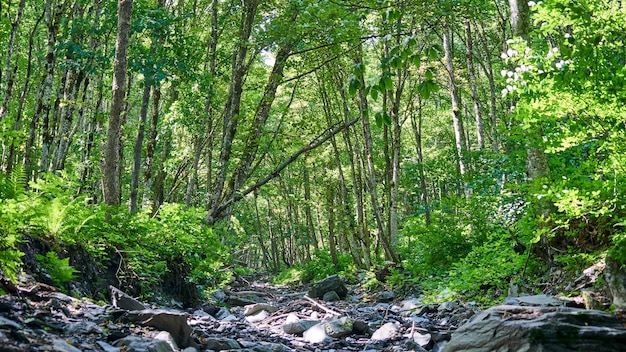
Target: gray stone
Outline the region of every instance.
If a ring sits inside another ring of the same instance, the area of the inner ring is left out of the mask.
[[[155,340],[159,340],[164,341],[172,348],[172,350],[176,351],[179,349],[178,346],[174,340],[174,339],[170,333],[166,331],[160,331],[154,338]]]
[[[626,343],[626,331],[618,319],[611,315],[603,312],[560,307],[546,307],[508,306],[503,305],[493,307],[476,315],[475,317],[452,334],[452,338],[442,351],[446,352],[457,351],[473,352],[502,351],[517,351],[521,352],[540,351],[602,351],[606,352],[623,351]]]
[[[319,323],[308,329],[303,333],[303,337],[304,341],[312,343],[318,343],[322,342],[329,337],[326,332],[325,323]]]
[[[215,301],[224,303],[227,299],[228,298],[226,294],[223,290],[219,289],[220,290],[215,291],[211,296]]]
[[[275,307],[268,304],[262,303],[258,303],[256,304],[248,305],[244,307],[244,316],[248,316],[253,315],[258,312],[261,311],[266,311],[270,313],[274,313],[279,309]]]
[[[449,301],[441,303],[437,309],[440,312],[450,312],[455,310],[459,308],[460,306],[460,304],[458,302],[454,301]]]
[[[336,275],[332,275],[322,280],[312,284],[308,292],[309,297],[315,298],[319,298],[323,297],[326,292],[334,291],[338,294],[340,298],[345,298],[348,292],[348,291],[343,281]]]
[[[170,311],[159,309],[157,310],[146,309],[139,311],[130,311],[125,314],[125,318],[131,322],[139,323],[141,325],[153,327],[157,329],[169,332],[180,347],[195,347],[195,343],[191,337],[192,330],[187,321],[187,314],[185,313]]]
[[[541,295],[536,295],[526,296],[514,297],[521,305],[536,306],[564,306],[565,302],[556,298],[548,296],[544,294],[539,294]]]
[[[116,347],[113,346],[103,341],[97,341],[96,343],[103,351],[108,352],[120,352],[121,350],[120,348]]]
[[[111,293],[112,305],[115,307],[126,310],[142,310],[146,308],[141,302],[130,296],[118,289],[113,286],[108,286]]]
[[[17,329],[21,329],[22,327],[22,325],[12,320],[0,316],[0,327],[7,328]]]
[[[377,341],[389,339],[395,337],[398,332],[399,328],[399,324],[398,323],[388,322],[376,330],[372,335],[371,340]]]
[[[324,294],[322,298],[324,301],[331,302],[335,302],[341,300],[341,297],[334,291],[329,291]]]
[[[368,323],[362,320],[355,320],[353,323],[353,333],[361,335],[370,335],[372,332],[370,327]]]
[[[323,323],[325,325],[326,333],[329,336],[335,338],[340,338],[348,335],[352,333],[353,329],[353,322],[350,318],[343,316],[345,317],[340,317],[329,320]]]
[[[69,344],[68,344],[66,340],[58,339],[54,339],[52,347],[52,351],[59,352],[81,352],[81,350]]]
[[[90,321],[83,321],[81,322],[75,323],[68,325],[65,329],[66,332],[71,335],[88,334],[104,334],[103,329],[94,322]]]
[[[237,349],[241,348],[240,344],[236,340],[228,338],[209,338],[205,340],[206,348],[210,350],[216,351],[220,351],[233,349]]]
[[[410,338],[422,347],[426,347],[427,346],[431,343],[432,339],[431,333],[427,333],[423,334],[419,332],[413,332],[412,337],[411,335],[407,336]]]
[[[134,336],[128,336],[124,338],[116,341],[114,344],[115,347],[118,347],[127,352],[175,352],[168,343],[164,341],[146,338],[142,338]]]
[[[385,291],[378,293],[376,296],[376,301],[378,302],[387,303],[393,301],[396,297],[395,293],[390,291]]]
[[[286,323],[282,327],[283,331],[288,334],[296,335],[300,335],[315,325],[321,322],[318,320],[302,320],[294,322]]]
[[[244,319],[250,323],[254,323],[259,322],[269,317],[269,312],[265,310],[260,310],[262,311],[257,311],[255,314],[244,317],[246,318]]]

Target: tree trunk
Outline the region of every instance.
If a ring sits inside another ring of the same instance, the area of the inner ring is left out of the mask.
[[[367,98],[365,91],[366,84],[364,77],[363,70],[360,70],[360,75],[356,78],[361,81],[361,87],[358,91],[358,98],[364,147],[364,152],[367,164],[367,175],[366,180],[369,191],[372,204],[372,210],[376,223],[379,237],[385,238],[386,234],[382,211],[379,203],[379,199],[378,195],[374,161],[373,145],[370,125],[369,120],[369,110]],[[356,59],[355,64],[364,67],[361,55],[363,51],[359,51],[359,55]]]
[[[103,171],[103,182],[104,200],[107,205],[112,206],[116,206],[120,204],[120,198],[119,187],[120,183],[119,174],[119,162],[121,123],[121,114],[124,104],[127,68],[127,51],[129,42],[130,24],[131,16],[132,12],[133,0],[118,0],[118,22],[113,81],[112,96],[109,123],[105,148]]]
[[[133,153],[133,166],[131,180],[129,211],[132,213],[137,211],[139,184],[139,179],[141,167],[141,159],[143,143],[145,132],[145,126],[147,118],[149,106],[149,102],[151,90],[151,85],[146,78],[144,80],[144,86],[137,132]]]
[[[159,86],[154,86],[152,90],[152,112],[151,116],[149,137],[146,148],[146,156],[144,170],[144,177],[143,198],[142,203],[144,207],[147,207],[150,203],[152,188],[153,177],[152,176],[154,168],[154,159],[158,133],[159,111],[159,106],[161,95],[161,91]]]
[[[451,100],[452,115],[455,138],[456,146],[458,167],[461,178],[465,176],[467,167],[465,162],[466,146],[464,127],[461,114],[459,94],[456,85],[456,80],[453,62],[452,35],[451,30],[445,26],[443,36],[443,44],[445,56],[445,64],[448,77],[449,89]]]
[[[214,190],[209,202],[209,210],[205,219],[207,223],[212,224],[217,221],[219,215],[217,211],[223,202],[227,173],[230,162],[232,150],[232,144],[237,130],[243,87],[243,80],[249,68],[246,64],[246,60],[249,50],[249,40],[257,11],[258,4],[258,0],[245,0],[242,12],[242,18],[240,30],[240,36],[238,44],[234,50],[229,91],[223,115],[223,132],[221,149],[216,178],[213,184]]]
[[[469,20],[465,24],[466,44],[466,56],[469,78],[469,79],[474,116],[476,125],[477,140],[478,148],[483,150],[484,146],[484,130],[483,123],[480,111],[479,100],[477,89],[476,75],[474,66],[473,49],[473,44],[471,28],[471,24]]]
[[[418,172],[420,180],[421,198],[421,202],[425,210],[425,225],[429,226],[431,222],[430,215],[431,215],[428,190],[424,167],[423,149],[422,140],[422,103],[421,96],[417,96],[417,120],[416,122],[415,114],[411,112],[411,123],[416,142],[416,153],[418,165]],[[412,112],[415,110],[413,109],[408,109]]]
[[[8,41],[5,59],[5,74],[4,74],[6,82],[5,84],[6,88],[4,94],[4,99],[2,104],[0,107],[0,121],[2,121],[6,116],[8,105],[12,95],[12,90],[14,82],[14,78],[17,68],[17,64],[12,72],[11,67],[12,55],[15,48],[15,40],[17,33],[24,11],[26,0],[20,0],[15,18],[11,23],[11,30]]]

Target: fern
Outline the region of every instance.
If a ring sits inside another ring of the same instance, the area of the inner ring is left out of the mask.
[[[26,185],[26,174],[24,169],[21,164],[14,167],[9,175],[0,174],[0,199],[15,199],[24,194]]]
[[[37,255],[36,258],[40,265],[43,267],[55,286],[60,287],[66,283],[72,281],[76,276],[77,270],[69,264],[69,258],[60,259],[55,252],[50,251],[45,256],[41,255]]]

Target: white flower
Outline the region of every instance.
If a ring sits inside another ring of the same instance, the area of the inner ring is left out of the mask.
[[[505,69],[501,70],[501,76],[503,77],[507,76],[507,70],[503,70]]]
[[[502,52],[500,56],[502,59],[506,59],[508,58],[507,54],[503,52],[503,54]]]
[[[529,8],[530,7],[537,5],[538,4],[533,1],[529,1],[528,4]]]
[[[503,88],[501,92],[502,96],[506,96],[508,93],[508,92],[507,88]]]
[[[564,65],[565,64],[563,60],[561,60],[555,64],[556,68],[558,69],[562,69]]]

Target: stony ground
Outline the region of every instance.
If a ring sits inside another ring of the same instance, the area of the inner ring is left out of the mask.
[[[507,350],[622,351],[626,343],[624,320],[601,311],[567,307],[580,304],[573,301],[567,302],[544,295],[510,298],[502,305],[481,311],[475,306],[454,301],[437,304],[424,304],[416,297],[400,297],[389,291],[371,292],[356,286],[346,286],[336,277],[299,289],[267,284],[266,278],[256,276],[235,282],[232,289],[215,292],[212,303],[207,302],[198,307],[185,309],[173,299],[167,307],[148,305],[112,287],[110,304],[96,304],[88,300],[73,298],[48,285],[27,280],[15,285],[0,282],[0,287],[8,293],[0,296],[0,352],[50,351],[65,352],[94,351],[116,352],[277,351],[465,351]],[[567,340],[563,338],[563,330],[568,332]]]
[[[344,299],[326,301],[309,297],[309,291],[267,284],[263,279],[242,280],[240,287],[217,292],[215,296],[216,304],[207,303],[194,309],[182,309],[174,300],[168,308],[147,305],[117,291],[111,304],[103,305],[70,297],[45,284],[29,282],[10,288],[8,293],[0,297],[0,351],[127,351],[199,351],[222,350],[273,351],[404,351],[439,350],[455,329],[478,310],[474,307],[451,302],[441,305],[424,305],[416,298],[397,298],[393,292],[368,292],[350,286]]]

